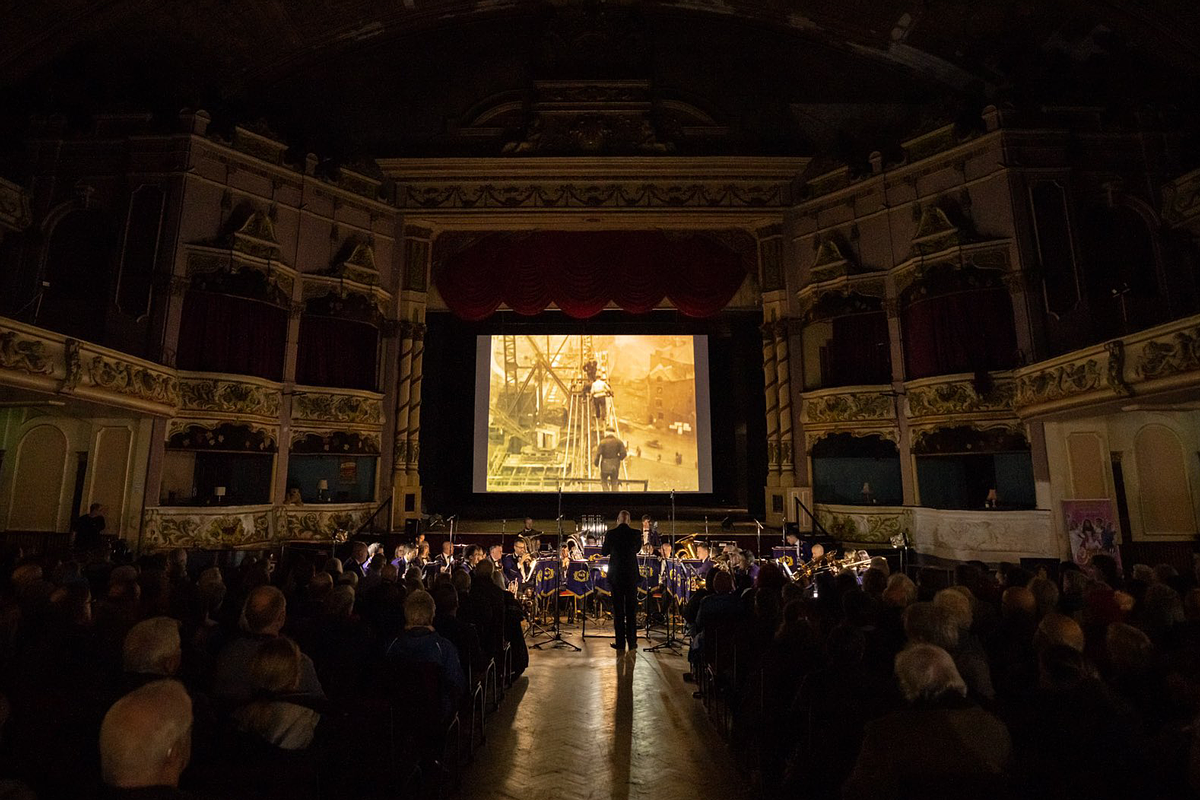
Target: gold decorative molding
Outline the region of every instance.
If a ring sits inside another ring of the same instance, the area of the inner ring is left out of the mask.
[[[879,421],[895,419],[895,403],[889,389],[884,390],[877,387],[839,387],[838,389],[807,393],[802,397],[801,418],[803,422],[817,424],[840,423],[855,421]]]
[[[386,159],[377,161],[384,173],[398,181],[398,205],[427,215],[450,214],[460,215],[465,211],[576,211],[582,209],[600,209],[722,211],[782,211],[792,206],[792,184],[809,163],[807,158],[698,157],[650,156],[607,157],[603,156],[567,157],[556,156],[506,160],[489,158]]]
[[[1164,185],[1163,190],[1162,215],[1164,222],[1174,226],[1179,226],[1191,222],[1195,217],[1200,216],[1200,168],[1187,173]]]
[[[910,419],[1001,413],[1013,415],[1013,405],[1016,393],[1016,386],[1010,375],[993,374],[993,383],[989,391],[980,396],[971,376],[947,376],[906,383],[907,415]]]
[[[266,505],[227,507],[146,507],[143,517],[143,546],[151,551],[178,547],[219,549],[233,547],[268,546],[290,540],[331,540],[338,531],[353,532],[371,516],[375,508],[373,503],[285,505]]]
[[[0,177],[0,239],[4,230],[19,232],[29,227],[32,221],[28,196],[22,187]]]
[[[364,426],[377,428],[383,426],[382,396],[377,393],[351,393],[332,390],[304,389],[294,392],[292,407],[292,419],[295,424],[316,423],[320,425],[339,424],[353,427]]]
[[[180,414],[194,413],[205,414],[227,414],[240,418],[250,417],[277,422],[281,411],[281,391],[278,384],[223,376],[209,376],[199,373],[180,373]]]
[[[167,441],[174,437],[194,431],[216,432],[224,426],[231,426],[231,419],[209,418],[173,418],[167,423]],[[258,444],[256,448],[248,449],[248,453],[256,450],[264,452],[275,452],[278,448],[279,424],[265,424],[240,419],[233,423],[235,427],[248,430]]]
[[[197,243],[186,245],[187,255],[186,260],[189,285],[198,278],[219,273],[231,274],[246,269],[261,273],[266,277],[268,284],[277,288],[283,298],[292,297],[298,272],[270,254],[262,255],[247,252],[243,249],[215,246],[211,244]]]
[[[1200,391],[1200,314],[1154,327],[1031,365],[1016,371],[1016,411],[1025,418],[1059,412],[1064,410],[1164,392]]]
[[[889,546],[893,537],[903,535],[907,540],[912,538],[912,510],[904,507],[876,506],[856,506],[816,504],[814,510],[819,522],[838,542],[845,544],[861,544],[875,546]]]
[[[173,374],[144,365],[95,354],[87,364],[87,375],[92,385],[104,389],[154,403],[178,407],[180,400],[178,380]]]
[[[856,438],[863,438],[878,437],[891,442],[899,447],[900,433],[897,427],[893,425],[877,425],[873,426],[837,424],[831,427],[818,429],[807,429],[804,438],[804,448],[806,453],[810,453],[815,445],[823,439],[834,435],[847,434]]]
[[[53,367],[45,351],[45,342],[21,336],[16,330],[2,330],[0,334],[0,368],[25,372],[36,375],[50,375],[53,371]]]

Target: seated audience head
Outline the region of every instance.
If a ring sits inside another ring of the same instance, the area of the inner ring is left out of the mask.
[[[404,602],[404,608],[406,623],[406,629],[421,628],[431,628],[436,610],[434,598],[428,592],[418,590],[409,593]]]
[[[862,663],[866,650],[866,636],[861,629],[851,624],[839,624],[830,631],[826,644],[826,650],[829,666],[844,669],[854,667]]]
[[[732,575],[728,571],[713,569],[709,573],[712,592],[719,594],[727,594],[733,592],[734,588],[734,583]]]
[[[1155,581],[1155,571],[1148,565],[1139,563],[1132,566],[1131,575],[1132,580],[1146,584],[1151,583]]]
[[[888,578],[888,574],[875,566],[871,566],[862,574],[862,589],[869,596],[877,600],[881,599],[887,587]]]
[[[361,565],[367,562],[369,558],[369,551],[368,546],[365,542],[359,541],[354,541],[352,547],[352,558],[354,562]]]
[[[323,571],[335,576],[343,573],[344,569],[342,562],[334,556],[326,560]]]
[[[1035,596],[1028,587],[1010,587],[1005,589],[1001,597],[1001,613],[1004,618],[1011,619],[1022,617],[1035,618],[1037,611],[1037,604]]]
[[[130,789],[157,787],[177,787],[180,776],[188,764],[191,754],[192,702],[182,684],[173,680],[160,680],[145,685],[119,699],[107,712],[100,727],[99,744],[102,776],[105,784],[113,788]]]
[[[175,577],[187,577],[188,551],[183,548],[176,548],[171,550],[168,556],[168,563],[167,570],[169,574]]]
[[[902,573],[895,573],[888,578],[887,586],[883,593],[882,598],[885,604],[898,608],[905,608],[915,602],[917,597],[917,588],[914,582],[906,575]]]
[[[948,609],[931,602],[918,602],[907,607],[903,614],[903,624],[905,632],[910,642],[933,645],[949,652],[956,650],[959,643],[960,631],[958,621]]]
[[[326,597],[333,590],[334,584],[333,576],[328,571],[322,571],[315,574],[308,584],[308,595],[310,599],[317,600],[321,600]]]
[[[378,573],[382,569],[386,562],[385,556],[381,553],[377,553],[370,559],[369,566],[370,571]]]
[[[1059,599],[1059,590],[1055,583],[1046,577],[1034,577],[1026,587],[1033,595],[1036,602],[1036,612],[1039,619],[1047,614],[1057,611]]]
[[[902,695],[909,703],[924,702],[936,702],[947,697],[965,698],[967,687],[948,652],[942,648],[926,643],[912,645],[901,651],[895,658],[895,672]]]
[[[890,565],[886,557],[882,556],[875,556],[870,559],[869,569],[870,568],[876,569],[883,573],[884,577],[886,578],[891,575]]]
[[[455,616],[459,605],[458,593],[454,586],[448,583],[443,583],[434,588],[431,594],[434,601],[437,615],[448,616]]]
[[[1055,690],[1069,690],[1098,679],[1098,672],[1093,664],[1081,651],[1071,646],[1055,644],[1040,650],[1038,655],[1039,679],[1043,688]]]
[[[301,652],[295,642],[286,637],[280,636],[265,642],[259,646],[250,664],[249,671],[250,683],[254,690],[271,694],[283,694],[297,691],[301,681]]]
[[[1166,630],[1178,623],[1184,621],[1185,616],[1182,601],[1178,593],[1170,586],[1164,583],[1156,582],[1147,588],[1142,600],[1142,617],[1145,627],[1150,630]]]
[[[759,571],[754,581],[755,588],[772,591],[776,593],[788,582],[782,571],[774,562],[762,562],[759,567]]]
[[[491,580],[495,569],[494,565],[491,561],[483,560],[476,564],[473,571],[475,577],[484,579]]]
[[[344,586],[348,585],[352,588],[356,588],[360,579],[359,574],[355,571],[351,570],[351,571],[343,573],[337,577],[336,584],[339,586]]]
[[[355,604],[356,593],[353,587],[346,585],[338,585],[331,593],[325,603],[325,609],[328,616],[335,619],[346,619],[352,616]]]
[[[397,567],[387,562],[380,570],[380,578],[382,582],[389,583],[396,583],[399,577],[399,573]]]
[[[251,633],[272,636],[277,636],[286,621],[286,598],[280,590],[272,586],[261,586],[252,590],[246,600],[243,614],[246,630]]]
[[[1058,613],[1052,613],[1045,616],[1038,625],[1034,638],[1034,648],[1040,652],[1054,646],[1065,646],[1082,653],[1085,647],[1085,639],[1083,631],[1079,624],[1072,618]]]
[[[463,570],[456,570],[451,577],[451,582],[460,595],[464,595],[470,591],[471,583],[471,575]]]
[[[88,625],[91,621],[91,600],[90,589],[86,583],[74,583],[52,589],[48,597],[50,606],[51,618],[57,621],[61,626]]]
[[[1112,623],[1106,628],[1105,645],[1109,662],[1118,675],[1135,675],[1142,672],[1149,667],[1153,657],[1154,649],[1150,639],[1144,632],[1133,626],[1123,623]]]
[[[126,673],[157,675],[169,677],[177,674],[182,664],[182,650],[178,621],[170,617],[160,616],[144,620],[134,625],[126,635],[123,645],[122,655],[123,669]]]
[[[949,613],[960,632],[969,631],[973,623],[973,615],[971,603],[967,596],[953,588],[940,590],[934,597],[934,604]]]

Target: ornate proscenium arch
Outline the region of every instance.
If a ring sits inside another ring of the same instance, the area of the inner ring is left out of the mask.
[[[711,316],[724,308],[756,266],[754,249],[740,253],[703,234],[670,235],[657,231],[540,231],[516,235],[492,234],[447,258],[437,269],[433,278],[450,311],[467,320],[483,320],[503,304],[524,315],[536,315],[553,303],[572,318],[593,317],[612,302],[634,314],[651,312],[666,297],[684,314],[695,317]]]

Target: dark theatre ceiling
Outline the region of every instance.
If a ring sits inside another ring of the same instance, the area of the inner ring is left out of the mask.
[[[904,137],[947,121],[974,121],[985,104],[1097,106],[1118,117],[1151,108],[1190,130],[1200,68],[1200,3],[1189,0],[697,0],[631,2],[499,0],[47,0],[5,3],[0,11],[0,135],[9,154],[33,115],[61,114],[81,129],[93,112],[154,111],[166,119],[185,106],[209,110],[218,131],[236,124],[265,127],[296,149],[355,164],[378,156],[501,154],[505,144],[527,140],[540,80],[619,79],[642,81],[657,116],[654,143],[677,153],[799,154],[861,162],[872,149],[886,152]]]

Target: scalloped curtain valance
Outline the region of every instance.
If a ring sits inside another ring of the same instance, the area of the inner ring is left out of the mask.
[[[691,317],[710,317],[726,307],[745,280],[748,270],[747,255],[734,251],[713,237],[701,235],[671,235],[656,231],[615,231],[583,232],[543,231],[520,235],[491,235],[449,256],[436,268],[435,281],[443,300],[454,314],[469,321],[483,320],[505,304],[521,315],[537,315],[553,303],[572,318],[583,319],[599,314],[610,302],[633,314],[649,313],[667,297],[680,312]]]

